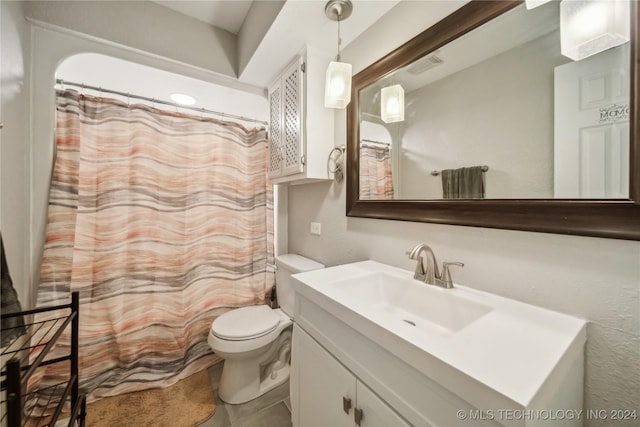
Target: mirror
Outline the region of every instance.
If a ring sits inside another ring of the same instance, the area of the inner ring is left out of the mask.
[[[559,2],[553,1],[529,10],[519,1],[473,1],[353,77],[353,100],[347,110],[347,215],[356,216],[598,236],[640,240],[640,216],[636,138],[637,111],[635,107],[637,74],[637,8],[631,1],[631,41],[575,62],[560,52]],[[383,89],[402,86],[404,96],[382,104]],[[397,108],[400,102],[405,108],[403,119],[384,117],[383,104]]]
[[[478,192],[466,194],[472,198],[519,199],[526,198],[581,198],[616,199],[629,197],[629,81],[630,55],[629,42],[576,62],[561,54],[559,2],[552,1],[534,9],[528,9],[522,4],[425,56],[383,77],[360,90],[360,198],[373,200],[462,198],[462,194],[442,189],[455,177],[439,171],[471,166],[485,166],[485,171],[476,171]],[[404,92],[405,118],[387,123],[381,116],[381,99],[382,89],[400,85]]]

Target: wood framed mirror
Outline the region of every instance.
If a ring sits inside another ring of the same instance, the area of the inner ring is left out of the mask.
[[[639,105],[637,93],[640,73],[639,60],[638,8],[636,2],[630,1],[629,84],[628,124],[629,132],[628,155],[628,197],[596,198],[534,198],[524,197],[480,199],[420,199],[414,198],[383,200],[371,200],[360,197],[360,153],[362,111],[360,98],[365,89],[388,77],[392,73],[440,49],[451,42],[484,25],[521,5],[523,1],[478,1],[474,0],[464,6],[354,76],[352,84],[352,100],[347,109],[347,181],[346,216],[494,228],[634,240],[640,240],[640,143],[637,136],[640,123]]]

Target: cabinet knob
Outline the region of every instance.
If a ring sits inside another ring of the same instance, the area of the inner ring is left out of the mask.
[[[360,426],[361,422],[363,418],[363,410],[359,408],[355,408],[354,413],[354,420],[356,425]]]
[[[351,398],[344,396],[343,399],[343,409],[346,414],[349,414],[350,410],[352,406],[352,402]]]

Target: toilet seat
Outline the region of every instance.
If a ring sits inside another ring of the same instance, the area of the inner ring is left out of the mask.
[[[277,328],[281,318],[276,312],[266,305],[257,305],[244,307],[230,311],[218,317],[213,323],[211,327],[211,332],[216,336],[224,340],[239,341],[254,339],[268,334]]]

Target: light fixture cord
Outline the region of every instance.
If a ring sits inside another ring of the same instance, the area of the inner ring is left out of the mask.
[[[338,45],[337,62],[340,62],[340,51],[341,43],[340,24],[340,20],[342,12],[341,8],[337,7],[337,15],[338,35],[338,41],[337,39]]]

